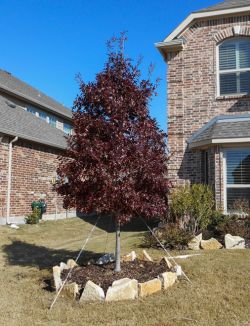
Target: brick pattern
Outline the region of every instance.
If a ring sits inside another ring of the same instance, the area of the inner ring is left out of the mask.
[[[10,217],[21,216],[25,216],[31,212],[31,205],[32,201],[37,200],[42,195],[46,195],[45,200],[47,204],[47,210],[46,214],[64,213],[62,199],[53,189],[52,179],[55,178],[58,161],[57,157],[63,153],[61,151],[37,144],[31,143],[20,140],[13,144],[12,171],[11,196],[10,205]],[[8,160],[8,139],[3,138],[0,144],[0,200],[1,206],[0,213],[0,217],[6,217],[7,176]]]
[[[169,138],[168,143],[171,155],[169,163],[169,177],[175,185],[202,182],[203,178],[201,164],[201,151],[197,150],[189,150],[187,147],[187,141],[190,136],[209,121],[216,116],[226,114],[242,114],[250,112],[250,97],[217,97],[217,76],[216,47],[218,43],[227,38],[234,36],[234,26],[241,26],[239,34],[243,36],[250,36],[250,15],[244,15],[217,19],[213,19],[196,22],[181,34],[185,44],[182,51],[169,53],[167,58],[168,68],[167,80],[168,82],[168,132]],[[221,148],[209,149],[209,182],[215,190],[215,196],[218,207],[223,207],[223,188],[222,159]]]

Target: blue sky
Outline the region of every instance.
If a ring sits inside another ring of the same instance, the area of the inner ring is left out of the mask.
[[[191,12],[219,2],[219,0],[177,0],[173,1],[165,0],[21,0],[0,0],[0,28],[1,32],[0,53],[0,68],[4,69],[56,99],[70,108],[78,91],[78,86],[75,80],[75,75],[80,72],[84,80],[89,81],[94,79],[96,73],[101,70],[106,59],[106,41],[123,30],[128,32],[128,41],[126,47],[126,54],[134,59],[143,56],[143,62],[141,66],[142,72],[146,75],[149,64],[153,63],[155,68],[153,77],[161,79],[158,91],[158,95],[151,103],[150,111],[152,116],[156,118],[160,127],[166,131],[166,65],[158,52],[154,47],[154,43],[163,39]]]

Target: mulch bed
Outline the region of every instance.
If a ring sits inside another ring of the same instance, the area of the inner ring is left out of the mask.
[[[115,265],[114,263],[110,263],[105,265],[91,265],[76,267],[73,269],[71,274],[67,282],[76,282],[83,289],[88,280],[90,280],[96,284],[102,287],[106,294],[108,287],[112,285],[113,281],[118,280],[124,278],[129,278],[138,280],[138,282],[145,282],[157,277],[158,275],[167,271],[168,269],[167,265],[162,260],[160,263],[136,260],[132,262],[121,262],[121,272],[118,273],[114,271]],[[68,270],[64,270],[61,275],[63,280],[65,279],[68,272]]]

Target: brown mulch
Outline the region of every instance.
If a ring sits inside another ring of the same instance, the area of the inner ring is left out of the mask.
[[[111,263],[104,265],[94,265],[94,264],[85,266],[75,267],[72,272],[68,279],[68,282],[75,282],[81,287],[79,288],[84,288],[88,280],[90,280],[96,284],[102,287],[106,294],[108,287],[112,285],[113,281],[118,280],[124,278],[129,278],[138,280],[138,282],[145,282],[157,277],[160,274],[165,272],[169,269],[163,261],[159,263],[136,260],[132,262],[121,262],[121,272],[118,273],[114,271],[115,264]],[[62,273],[62,281],[67,277],[68,270],[64,270]]]

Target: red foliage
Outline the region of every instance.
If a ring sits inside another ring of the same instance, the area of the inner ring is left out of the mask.
[[[125,58],[121,46],[119,52],[110,51],[103,71],[97,74],[94,82],[86,83],[80,80],[80,94],[75,101],[73,117],[74,133],[68,140],[67,158],[61,158],[58,172],[60,179],[56,190],[64,197],[64,204],[65,208],[74,207],[79,211],[87,213],[95,212],[112,214],[123,223],[138,215],[148,218],[165,215],[167,210],[167,201],[166,197],[169,187],[169,183],[166,178],[166,135],[158,129],[156,121],[149,116],[148,104],[150,99],[155,93],[156,85],[148,80],[140,80],[140,72],[137,65],[133,65],[130,59]]]

